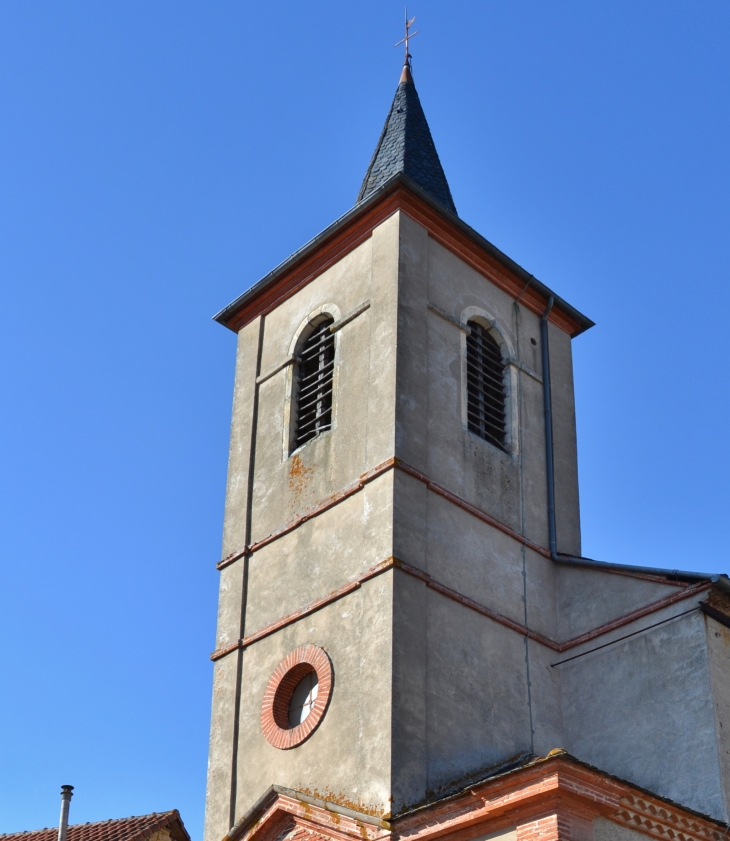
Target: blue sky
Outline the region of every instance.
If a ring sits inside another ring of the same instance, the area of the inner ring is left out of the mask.
[[[2,418],[0,445],[0,545],[3,581],[0,591],[0,833],[56,824],[61,783],[75,784],[72,823],[178,808],[194,840],[201,839],[216,593],[235,338],[209,317],[352,205],[398,82],[403,8],[393,2],[173,2],[7,1],[0,6],[0,331]],[[598,323],[574,343],[585,554],[607,561],[730,572],[726,535],[728,500],[728,352],[730,7],[726,1],[593,0],[421,0],[410,7],[422,32],[413,42],[414,76],[461,217]]]

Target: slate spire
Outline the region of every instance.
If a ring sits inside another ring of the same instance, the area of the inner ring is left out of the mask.
[[[391,108],[359,193],[358,202],[366,198],[396,174],[403,173],[437,201],[456,215],[456,209],[412,77],[408,60],[406,61]]]

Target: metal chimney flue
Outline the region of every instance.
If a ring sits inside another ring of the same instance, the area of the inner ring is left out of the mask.
[[[58,836],[58,841],[66,841],[68,822],[69,808],[74,786],[64,784],[61,788],[61,809]]]

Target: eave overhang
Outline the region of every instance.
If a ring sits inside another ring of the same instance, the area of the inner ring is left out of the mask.
[[[399,209],[427,229],[432,237],[533,312],[540,315],[544,312],[549,298],[553,296],[554,304],[548,320],[573,337],[594,326],[594,322],[582,314],[424,191],[409,178],[401,173],[389,180],[378,190],[342,216],[214,316],[214,320],[236,332],[256,317],[268,313],[368,238],[374,228]]]

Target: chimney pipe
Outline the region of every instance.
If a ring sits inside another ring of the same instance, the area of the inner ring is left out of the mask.
[[[74,786],[68,785],[63,785],[61,788],[61,809],[58,836],[58,841],[66,841],[68,821],[69,808]]]

